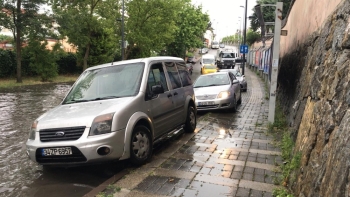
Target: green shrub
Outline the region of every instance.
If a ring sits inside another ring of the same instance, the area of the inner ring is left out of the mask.
[[[16,56],[14,52],[9,50],[4,50],[0,49],[0,77],[6,77],[15,75],[16,69]]]
[[[48,81],[58,75],[58,67],[56,62],[55,59],[54,53],[53,53],[45,48],[46,44],[46,43],[42,44],[38,41],[31,41],[28,46],[29,50],[28,52],[30,57],[30,61],[29,66],[33,71],[40,76],[42,81]]]
[[[77,58],[76,54],[72,53],[60,53],[57,58],[56,64],[57,62],[58,66],[58,73],[61,74],[72,74],[81,73],[82,71],[82,67],[77,66]]]

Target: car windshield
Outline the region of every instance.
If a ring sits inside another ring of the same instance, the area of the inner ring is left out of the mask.
[[[218,45],[220,43],[216,42],[211,43],[214,45]]]
[[[229,85],[230,83],[229,79],[227,75],[228,74],[222,73],[224,74],[206,75],[202,75],[199,77],[198,78],[194,84],[194,86],[192,87],[196,88],[212,86]]]
[[[234,54],[232,53],[222,53],[221,56],[223,58],[234,58]]]
[[[96,100],[100,100],[116,98],[134,96],[139,92],[142,76],[144,68],[144,63],[135,63],[133,64],[128,64],[118,65],[90,70],[86,71],[80,76],[78,80],[74,85],[64,100],[62,104],[67,104],[79,102],[86,102]]]
[[[215,63],[215,59],[203,59],[203,64],[214,64]]]

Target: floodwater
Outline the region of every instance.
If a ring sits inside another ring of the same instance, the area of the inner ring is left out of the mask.
[[[46,111],[54,107],[60,103],[69,90],[72,84],[47,84],[45,85],[36,85],[11,89],[0,89],[0,196],[31,196],[35,197],[48,196],[82,196],[90,191],[122,169],[123,162],[111,163],[95,166],[89,166],[70,168],[44,168],[34,162],[30,161],[26,154],[25,144],[29,133],[29,129],[33,121]]]

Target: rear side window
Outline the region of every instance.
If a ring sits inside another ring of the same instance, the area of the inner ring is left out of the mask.
[[[179,72],[181,81],[183,86],[188,86],[192,85],[192,81],[190,77],[189,72],[188,73],[187,68],[184,62],[177,62],[176,64],[178,71]]]
[[[168,73],[172,88],[175,89],[176,89],[181,87],[181,80],[177,70],[176,66],[174,62],[166,62],[165,65],[167,70],[167,74]]]

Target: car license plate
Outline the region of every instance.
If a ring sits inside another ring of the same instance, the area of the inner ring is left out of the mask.
[[[200,106],[207,105],[212,105],[216,104],[212,101],[207,101],[209,102],[198,102],[199,107]]]
[[[42,156],[46,156],[59,155],[72,155],[72,152],[71,147],[61,147],[59,148],[48,148],[42,149]]]

